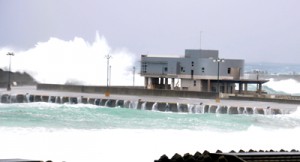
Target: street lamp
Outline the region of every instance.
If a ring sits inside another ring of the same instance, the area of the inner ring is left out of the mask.
[[[11,81],[10,76],[11,71],[10,73],[11,69],[11,56],[14,56],[14,53],[10,52],[6,54],[9,56],[9,67],[8,76],[8,80],[7,91],[10,91],[11,89],[11,82],[10,79]]]
[[[218,59],[214,59],[213,62],[217,62],[217,94],[218,92],[217,101],[218,103],[220,99],[219,100],[220,95],[219,97],[220,91],[220,78],[219,80],[220,72],[220,62],[225,62],[225,60],[224,59],[216,58]]]
[[[109,68],[110,70],[109,65],[109,60],[111,57],[108,52],[108,55],[105,56],[106,59],[107,57],[107,88],[105,94],[106,97],[109,97],[110,96],[109,87]]]
[[[254,71],[256,74],[256,79],[258,83],[260,70],[256,69],[258,70],[254,70]],[[259,84],[257,83],[256,87],[257,85],[257,93],[259,90]]]

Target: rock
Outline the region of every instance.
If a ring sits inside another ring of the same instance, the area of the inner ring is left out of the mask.
[[[195,158],[202,156],[202,154],[201,153],[197,151],[194,155],[194,159]]]
[[[240,150],[239,153],[245,153],[245,151],[244,150]]]
[[[222,153],[222,151],[221,150],[217,150],[216,153]]]
[[[209,154],[205,154],[203,160],[205,162],[212,162],[212,159]]]
[[[184,162],[184,160],[182,156],[177,153],[171,158],[171,161],[174,162]]]
[[[218,159],[219,162],[228,162],[228,161],[224,156],[220,156]]]
[[[206,150],[203,152],[203,155],[208,154],[210,154],[210,152]]]
[[[204,157],[200,152],[196,152],[194,155],[194,159],[198,161],[202,161],[204,158]]]
[[[247,152],[258,152],[256,151],[252,149],[251,149]]]
[[[185,162],[196,162],[195,158],[191,155],[191,154],[188,153],[184,154],[183,158]]]
[[[161,156],[159,160],[155,161],[158,162],[170,162],[170,158],[169,160],[168,156],[166,156],[165,154]]]

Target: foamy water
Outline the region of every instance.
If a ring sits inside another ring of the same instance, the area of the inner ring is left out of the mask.
[[[294,114],[284,115],[238,115],[216,114],[194,114],[170,113],[151,111],[120,108],[108,108],[91,105],[79,105],[39,103],[26,103],[22,104],[0,104],[0,141],[1,145],[6,147],[0,147],[1,158],[20,158],[61,161],[105,161],[109,162],[122,161],[130,161],[137,162],[141,161],[151,162],[164,154],[171,156],[177,153],[181,154],[207,150],[214,152],[219,149],[225,152],[233,150],[237,151],[241,149],[247,150],[251,149],[274,150],[287,149],[285,150],[299,149],[300,144],[298,136],[300,132],[300,114],[298,109]]]
[[[251,127],[246,131],[228,132],[224,133],[211,131],[179,130],[159,130],[137,129],[114,129],[92,130],[55,129],[35,128],[2,128],[1,129],[0,141],[2,146],[6,146],[0,148],[1,158],[21,158],[46,160],[51,159],[55,161],[105,161],[109,162],[122,161],[130,161],[137,162],[142,161],[149,162],[159,158],[162,154],[166,154],[170,157],[176,153],[184,154],[188,152],[193,153],[200,151],[208,150],[214,152],[219,149],[223,151],[228,151],[233,150],[237,151],[241,149],[247,150],[254,149],[271,150],[269,149],[277,150],[284,149],[288,150],[295,149],[299,149],[299,138],[300,128],[271,130],[272,131],[257,127]]]
[[[283,92],[287,94],[295,95],[298,94],[299,96],[300,92],[300,83],[297,81],[291,78],[286,80],[275,81],[274,79],[270,79],[269,82],[268,82],[263,85],[273,89],[274,90],[279,92]]]

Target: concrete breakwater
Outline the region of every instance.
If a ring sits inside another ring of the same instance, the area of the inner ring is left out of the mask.
[[[77,97],[61,96],[37,95],[31,94],[0,94],[0,103],[6,103],[4,104],[15,103],[21,103],[44,102],[62,104],[90,104],[100,106],[113,108],[115,107],[136,109],[139,110],[147,110],[167,112],[193,113],[197,114],[208,113],[231,114],[255,114],[270,115],[283,114],[287,113],[277,108],[269,108],[238,106],[240,107],[216,104],[209,104],[201,103],[197,104],[166,102],[156,102],[139,99],[135,100],[131,100],[102,98],[87,97],[81,96]]]
[[[154,162],[203,162],[201,161],[208,162],[233,162],[231,161],[238,162],[249,162],[270,161],[276,162],[283,161],[300,161],[300,155],[299,151],[294,149],[290,151],[291,152],[281,149],[280,151],[276,151],[272,150],[268,151],[261,150],[257,151],[251,149],[247,152],[243,151],[245,150],[241,150],[238,152],[232,151],[228,153],[223,153],[222,151],[218,150],[214,153],[210,153],[209,151],[204,151],[203,153],[197,152],[193,155],[189,153],[184,154],[183,156],[177,153],[176,153],[170,158],[166,155],[162,155],[158,160],[154,160]]]

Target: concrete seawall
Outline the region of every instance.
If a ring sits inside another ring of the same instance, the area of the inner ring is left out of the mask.
[[[230,114],[253,114],[272,115],[289,113],[277,108],[272,108],[268,109],[263,107],[253,107],[239,106],[241,107],[234,106],[215,104],[205,104],[203,103],[195,104],[175,102],[163,102],[159,101],[155,102],[141,99],[135,100],[114,99],[104,98],[87,97],[81,96],[77,97],[63,96],[50,96],[46,95],[24,94],[0,94],[0,103],[8,104],[13,103],[22,103],[43,102],[61,104],[90,104],[105,107],[113,108],[117,107],[122,108],[128,108],[140,110],[145,110],[167,112],[189,113],[200,114],[207,113]]]
[[[131,86],[113,86],[108,88],[111,94],[123,95],[146,96],[152,96],[175,97],[192,98],[211,99],[215,99],[218,94],[214,92],[197,92],[193,91],[173,90],[164,90],[154,89],[156,90],[144,89],[143,87]],[[62,92],[68,92],[87,93],[91,93],[104,94],[107,90],[107,86],[92,86],[70,85],[48,84],[37,84],[37,90],[55,91]],[[274,98],[269,97],[270,95],[262,95],[258,96],[254,95],[250,97],[246,95],[245,96],[241,95],[227,94],[223,94],[220,96],[222,99],[226,99],[240,101],[248,101],[269,102],[276,103],[291,104],[300,105],[300,98],[296,96],[285,98],[279,95],[274,96]]]
[[[252,97],[236,96],[229,96],[229,99],[238,100],[256,101],[269,102],[283,103],[294,104],[300,105],[300,100],[298,99],[286,99],[270,98],[256,97]]]
[[[160,96],[177,97],[198,98],[212,99],[216,97],[218,93],[208,92],[198,92],[190,91],[164,90],[159,90],[157,89],[153,90],[145,89],[141,87],[132,87],[112,86],[114,87],[109,87],[109,90],[111,94],[127,95],[148,96]],[[107,86],[89,86],[69,85],[48,84],[38,84],[37,86],[37,90],[59,91],[77,92],[86,93],[99,93],[103,94],[107,90]]]

